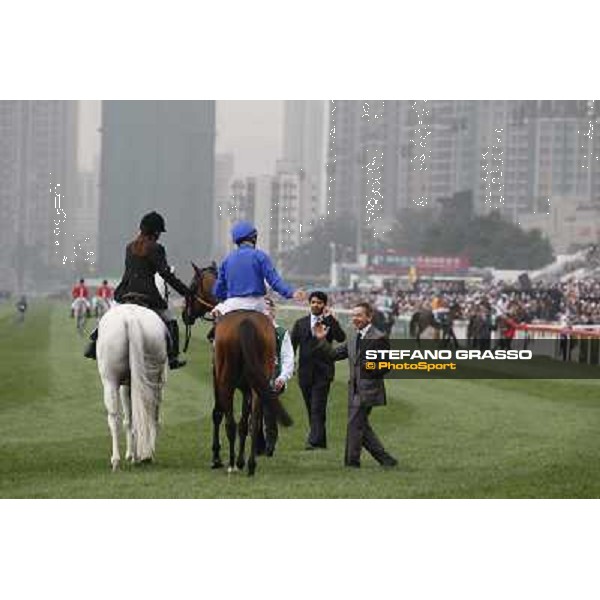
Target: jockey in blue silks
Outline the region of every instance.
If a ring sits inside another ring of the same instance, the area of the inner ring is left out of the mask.
[[[215,316],[223,315],[234,310],[254,310],[267,314],[267,308],[264,298],[267,292],[265,282],[269,284],[271,288],[285,298],[292,298],[301,301],[305,298],[305,291],[295,290],[283,280],[274,267],[270,258],[264,251],[256,248],[258,233],[254,225],[246,221],[240,221],[233,226],[231,231],[232,239],[237,246],[223,261],[218,272],[218,278],[213,287],[213,293],[220,302],[212,311]]]

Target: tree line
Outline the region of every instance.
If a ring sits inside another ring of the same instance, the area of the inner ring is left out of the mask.
[[[386,234],[374,236],[373,231],[363,226],[361,241],[362,251],[368,253],[389,250],[408,255],[425,255],[434,256],[457,255],[469,257],[472,266],[528,270],[541,268],[554,260],[551,243],[537,230],[525,231],[517,224],[505,219],[498,210],[484,215],[475,214],[471,192],[461,192],[450,198],[441,199],[432,207],[413,207],[399,212]],[[332,256],[331,241],[335,244],[336,262],[355,262],[358,235],[356,218],[349,216],[332,215],[314,226],[310,240],[281,258],[282,265],[289,272],[297,273],[326,274],[330,267]]]

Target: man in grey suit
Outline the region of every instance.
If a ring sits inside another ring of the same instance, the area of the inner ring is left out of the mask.
[[[384,333],[375,328],[371,323],[373,314],[372,306],[365,302],[360,302],[352,310],[352,323],[356,332],[350,335],[347,342],[334,348],[326,341],[326,329],[318,322],[314,328],[315,336],[318,340],[317,351],[323,353],[334,360],[342,360],[348,357],[349,365],[348,398],[348,416],[345,463],[349,467],[360,467],[360,454],[363,446],[381,466],[392,467],[397,465],[398,461],[387,453],[369,422],[369,415],[374,406],[386,405],[386,394],[383,374],[379,377],[361,377],[361,363],[360,356],[367,349],[389,349],[389,341]]]

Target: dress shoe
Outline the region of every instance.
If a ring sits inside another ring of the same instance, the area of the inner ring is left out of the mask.
[[[392,457],[387,458],[380,462],[381,467],[392,468],[398,466],[398,460]]]
[[[347,461],[345,464],[346,467],[356,468],[360,468],[360,462],[356,461]]]

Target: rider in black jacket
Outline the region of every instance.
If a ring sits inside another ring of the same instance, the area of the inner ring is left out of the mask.
[[[169,315],[167,303],[157,289],[154,276],[157,272],[167,283],[183,296],[191,295],[189,288],[174,275],[167,262],[165,248],[157,242],[161,233],[166,231],[163,217],[158,212],[151,212],[143,217],[140,224],[140,231],[137,237],[126,246],[125,272],[120,283],[116,288],[114,297],[116,302],[121,303],[133,302],[141,304],[156,311],[164,320],[170,335],[171,341],[169,345],[169,365],[172,370],[185,365],[185,361],[180,361],[178,357],[179,351],[179,333],[178,322]],[[97,329],[91,335],[92,342],[86,351],[85,356],[89,358],[96,358],[96,349]]]

